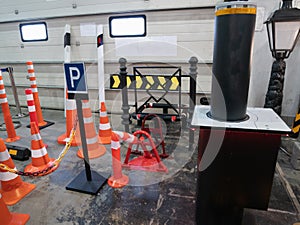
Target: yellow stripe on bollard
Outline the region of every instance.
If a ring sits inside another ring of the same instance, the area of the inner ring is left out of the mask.
[[[224,8],[226,9],[221,9],[216,11],[215,15],[218,16],[233,14],[256,14],[256,8]]]

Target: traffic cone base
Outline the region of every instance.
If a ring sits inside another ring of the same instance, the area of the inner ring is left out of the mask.
[[[11,219],[9,223],[7,225],[24,225],[29,221],[30,217],[30,215],[26,214],[15,213],[11,213]],[[7,224],[3,224],[5,225]]]
[[[9,142],[7,143],[18,141],[16,140],[20,140],[20,136],[16,136],[12,138],[9,138],[5,139],[5,142]]]
[[[99,147],[94,150],[88,150],[88,155],[90,159],[99,157],[105,154],[106,153],[106,149],[105,146],[99,144]],[[84,158],[83,151],[84,150],[80,149],[77,152],[77,156],[81,158]]]
[[[137,157],[128,162],[128,164],[123,164],[122,167],[134,170],[140,170],[154,172],[163,172],[168,173],[168,170],[166,166],[161,162],[157,162],[157,159],[154,157],[150,158],[146,158],[143,156],[139,156],[141,157]]]
[[[0,217],[1,225],[24,225],[29,220],[30,216],[27,214],[14,213],[10,213],[8,208],[4,201],[3,200],[1,194],[0,195]]]
[[[53,164],[55,160],[54,158],[50,158],[50,161],[46,164],[39,166],[33,166],[33,164],[31,163],[25,167],[24,171],[27,172],[33,173],[37,172],[42,171],[49,167]],[[55,166],[45,173],[40,174],[39,176],[43,176],[51,173],[57,169],[58,168],[58,164],[55,164]]]
[[[63,134],[57,138],[57,142],[60,144],[65,145],[69,140],[69,135],[68,137],[66,133],[64,134]],[[77,144],[75,138],[74,138],[71,143],[71,146],[77,146]]]
[[[53,122],[51,121],[44,120],[44,122],[40,123],[38,123],[39,128],[40,130],[50,126],[56,123]]]
[[[38,123],[39,128],[48,124],[47,123],[46,121],[43,121]]]
[[[113,187],[114,188],[121,188],[127,185],[129,181],[129,179],[126,175],[122,174],[122,177],[117,179],[112,176],[109,178],[107,182],[109,186]]]
[[[20,201],[22,199],[34,189],[35,189],[36,185],[24,182],[22,182],[20,186],[9,191],[3,191],[1,188],[0,192],[2,195],[3,201],[4,201],[6,205],[13,205]]]

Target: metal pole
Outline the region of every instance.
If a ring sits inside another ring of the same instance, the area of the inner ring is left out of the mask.
[[[76,98],[76,103],[78,119],[80,131],[82,146],[83,153],[84,157],[84,162],[85,166],[86,176],[87,180],[90,181],[92,180],[91,170],[89,161],[87,145],[86,141],[86,137],[84,125],[82,109],[82,101],[80,98]]]
[[[197,71],[197,67],[198,59],[195,57],[191,57],[189,61],[190,66],[189,70],[190,70],[189,74],[190,78],[190,91],[189,95],[190,99],[188,113],[189,111],[188,123],[189,128],[192,118],[194,110],[194,107],[196,103],[196,81],[198,72]]]
[[[194,109],[196,102],[196,81],[198,72],[197,71],[197,67],[198,59],[195,57],[191,57],[189,61],[190,66],[189,70],[190,70],[189,74],[190,78],[190,89],[189,98],[190,96],[188,112],[187,125],[189,129],[189,148],[191,151],[194,141],[194,130],[191,129],[191,123],[194,111]]]
[[[15,102],[17,111],[19,113],[14,117],[21,118],[27,116],[28,114],[27,115],[22,113],[19,100],[17,92],[17,90],[14,79],[13,74],[13,67],[9,67],[8,66],[7,71],[9,75],[10,80],[12,89]]]
[[[127,132],[129,132],[129,126],[130,122],[129,121],[130,117],[129,112],[128,95],[127,82],[127,69],[126,64],[127,60],[125,58],[121,58],[119,59],[120,67],[120,71],[119,73],[121,82],[122,94],[122,105],[123,115],[121,116],[122,120],[122,124],[124,125],[126,133]]]

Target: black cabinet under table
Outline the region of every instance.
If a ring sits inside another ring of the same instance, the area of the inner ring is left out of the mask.
[[[270,109],[252,108],[248,108],[247,113],[250,119],[239,122],[224,122],[214,120],[206,116],[209,110],[209,106],[196,106],[191,125],[200,127],[198,149],[198,173],[197,188],[196,211],[196,220],[198,225],[240,225],[242,222],[243,212],[244,208],[249,208],[267,210],[269,201],[277,158],[277,156],[281,141],[281,136],[290,131],[290,128]]]

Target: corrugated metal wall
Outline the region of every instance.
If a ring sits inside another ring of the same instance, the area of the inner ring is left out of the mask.
[[[62,16],[83,15],[111,13],[128,12],[147,10],[175,9],[214,6],[217,0],[188,0],[184,1],[180,0],[100,0],[40,0],[14,0],[12,1],[1,1],[1,8],[0,21],[18,21],[26,19],[47,18],[52,18]]]
[[[92,99],[97,99],[97,93],[98,85],[96,36],[88,36],[82,35],[81,26],[87,24],[91,25],[104,24],[104,53],[106,89],[109,89],[109,76],[114,73],[118,73],[119,69],[118,61],[121,56],[117,56],[115,40],[110,38],[108,34],[108,17],[114,14],[100,14],[98,15],[78,16],[55,18],[34,21],[47,21],[49,39],[47,42],[29,43],[22,43],[19,32],[19,22],[14,22],[0,23],[0,37],[1,41],[0,46],[0,64],[1,68],[9,66],[13,66],[14,70],[15,80],[18,89],[21,105],[26,105],[24,93],[24,88],[29,87],[30,83],[26,78],[27,72],[26,61],[30,60],[33,61],[39,90],[40,99],[42,107],[58,108],[63,109],[63,96],[64,76],[63,65],[64,53],[63,42],[64,28],[66,24],[71,24],[71,48],[72,53],[71,60],[75,62],[84,61],[87,67],[88,87],[90,91]],[[129,56],[123,55],[128,61],[128,72],[132,74],[132,68],[131,64],[139,62],[141,63],[148,62],[166,63],[182,67],[185,74],[189,73],[188,66],[188,61],[191,56],[195,56],[199,59],[198,84],[198,92],[208,93],[210,90],[211,72],[212,52],[213,48],[214,8],[196,8],[194,9],[159,11],[154,11],[146,12],[147,19],[148,37],[155,37],[169,36],[177,38],[176,55],[172,56]],[[7,86],[10,104],[13,104],[13,100],[9,86],[9,81],[8,76],[3,73],[5,83]],[[188,92],[188,81],[184,79],[182,87],[183,92]],[[106,98],[110,100],[116,91],[112,91],[106,90]],[[129,2],[139,2],[137,1],[126,1]]]
[[[87,65],[89,79],[88,83],[92,98],[97,98],[97,59],[96,38],[92,36],[82,36],[80,26],[86,24],[104,24],[104,53],[106,88],[109,88],[109,74],[118,72],[118,59],[122,56],[127,58],[129,63],[128,73],[132,73],[131,63],[150,61],[169,63],[182,67],[184,72],[188,73],[188,61],[191,56],[196,56],[200,59],[198,72],[197,89],[198,93],[210,93],[214,22],[214,5],[222,0],[126,0],[43,0],[14,0],[14,1],[1,1],[0,28],[0,67],[13,66],[15,70],[15,76],[22,105],[26,105],[24,94],[24,88],[30,85],[26,78],[27,70],[25,63],[28,59],[34,62],[42,107],[63,108],[63,82],[64,77],[63,66],[63,39],[64,27],[68,22],[72,27],[72,61],[84,61]],[[150,38],[157,37],[175,37],[177,46],[175,50],[175,54],[167,56],[162,54],[152,55],[163,51],[160,49],[151,51],[152,56],[145,56],[129,54],[120,54],[116,49],[116,42],[108,37],[107,21],[109,16],[124,12],[143,13],[145,11],[148,21],[148,34]],[[257,24],[258,28],[255,33],[254,42],[252,70],[248,105],[259,107],[263,106],[271,68],[272,60],[268,45],[266,30],[263,23],[274,10],[278,9],[280,0],[257,1],[258,9]],[[287,63],[287,67],[282,115],[293,116],[298,109],[299,91],[298,64],[294,62],[299,61],[299,42]],[[18,25],[22,21],[37,21],[41,17],[48,25],[50,38],[48,42],[25,44],[21,42]],[[7,75],[4,76],[10,103],[14,104]],[[106,99],[113,99],[119,92],[106,89]],[[182,87],[184,92],[188,90],[188,83],[184,81]],[[300,0],[294,0],[294,6],[300,7]]]

